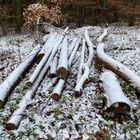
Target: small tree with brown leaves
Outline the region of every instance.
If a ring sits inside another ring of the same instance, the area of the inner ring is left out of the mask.
[[[46,22],[58,24],[62,21],[63,18],[61,10],[59,6],[56,6],[49,9],[46,5],[43,5],[39,3],[35,3],[37,4],[30,4],[27,9],[26,8],[23,14],[23,17],[25,22],[24,25],[28,30],[32,29],[36,27],[40,18],[41,18]]]

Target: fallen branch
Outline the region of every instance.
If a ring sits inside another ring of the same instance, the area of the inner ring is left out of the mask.
[[[86,65],[90,68],[91,65],[94,57],[94,53],[93,48],[95,48],[95,47],[91,41],[89,37],[87,27],[84,34],[85,35],[86,43],[87,41],[89,55]]]
[[[138,76],[124,65],[118,62],[110,57],[106,54],[105,53],[104,51],[105,45],[104,43],[100,43],[97,48],[97,55],[99,59],[101,62],[102,63],[107,67],[117,74],[119,76],[127,82],[128,82],[132,83],[136,90],[136,93],[139,98],[140,96],[140,77]]]
[[[125,114],[129,112],[130,112],[131,108],[131,104],[129,100],[124,94],[118,81],[115,75],[112,71],[106,71],[101,74],[100,79],[101,80],[103,84],[103,88],[105,92],[107,100],[107,107],[106,111],[109,113],[110,111],[110,113],[114,113],[114,115],[118,114],[120,115]]]
[[[59,78],[64,79],[66,79],[68,75],[68,47],[67,36],[66,36],[63,41],[61,48],[60,56],[58,66],[57,73]]]
[[[74,96],[77,98],[77,97],[81,96],[81,91],[83,87],[84,84],[88,78],[89,74],[89,67],[86,65],[83,66],[84,72],[82,76],[78,82],[75,88]]]
[[[24,61],[23,59],[23,62],[11,73],[0,86],[0,108],[2,108],[3,107],[7,97],[10,92],[11,91],[12,91],[15,86],[17,82],[20,78],[25,72],[26,71],[30,68],[29,67],[34,60],[35,58],[38,54],[40,50],[40,48],[38,47],[34,49],[33,50],[27,57],[27,59],[26,57]]]
[[[101,34],[97,40],[99,43],[103,42],[103,39],[107,36],[108,30],[109,29],[104,29],[103,33]]]

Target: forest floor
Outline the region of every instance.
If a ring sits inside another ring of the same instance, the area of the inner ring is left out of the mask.
[[[84,88],[82,96],[78,98],[74,98],[72,95],[74,88],[75,82],[75,78],[77,74],[78,70],[80,53],[80,48],[77,52],[74,62],[71,69],[71,77],[67,81],[61,97],[59,101],[55,101],[52,99],[48,99],[48,95],[50,94],[51,90],[44,93],[43,90],[47,84],[51,79],[46,75],[39,87],[38,90],[32,100],[29,104],[28,109],[24,112],[22,120],[17,130],[11,130],[9,131],[5,129],[5,125],[16,108],[18,104],[27,91],[24,87],[35,68],[35,66],[31,69],[24,79],[19,84],[12,93],[3,109],[0,109],[0,140],[68,140],[95,140],[93,139],[102,140],[140,140],[140,103],[131,85],[126,83],[118,78],[122,86],[123,90],[132,103],[132,108],[131,112],[124,115],[118,118],[116,117],[111,117],[107,115],[102,113],[104,109],[103,99],[105,95],[99,87],[100,77],[100,72],[96,71],[92,65],[90,71],[89,81]],[[123,63],[135,73],[140,76],[140,28],[137,26],[131,27],[123,26],[119,27],[111,25],[107,36],[103,42],[108,45],[106,49],[107,54],[119,62]],[[15,69],[30,52],[33,48],[34,38],[28,35],[16,35],[12,36],[0,37],[0,83]],[[103,31],[103,28],[97,26],[91,27],[90,25],[89,30],[90,38],[95,46],[99,45],[98,44],[97,39]],[[79,28],[72,31],[77,34],[83,32],[84,28]]]

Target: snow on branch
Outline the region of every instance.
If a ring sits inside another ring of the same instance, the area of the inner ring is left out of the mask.
[[[25,70],[26,72],[28,68],[29,70],[29,67],[34,60],[35,58],[38,54],[40,50],[40,47],[37,46],[27,57],[28,58],[25,58],[21,64],[8,76],[0,86],[0,108],[2,108],[6,100],[6,98],[11,90],[14,88],[17,83],[17,82],[20,78],[25,72]]]
[[[108,29],[104,29],[103,33],[101,34],[97,40],[100,44],[107,35],[108,31]]]
[[[104,51],[105,45],[104,43],[100,43],[97,47],[97,55],[99,59],[103,64],[114,72],[123,79],[128,82],[132,83],[133,85],[136,89],[136,93],[139,98],[140,96],[140,77],[138,76],[124,65],[118,62],[107,55]]]
[[[86,65],[83,66],[84,72],[82,76],[78,82],[75,88],[75,92],[74,95],[76,98],[80,96],[81,94],[82,89],[84,84],[88,78],[89,74],[89,70],[90,71],[88,66]]]
[[[120,85],[115,75],[112,71],[106,71],[101,74],[100,79],[102,82],[104,91],[106,95],[107,101],[107,108],[106,110],[109,114],[109,112],[114,113],[114,115],[118,114],[120,115],[125,114],[129,112],[130,112],[131,108],[131,104],[129,100],[124,94]]]

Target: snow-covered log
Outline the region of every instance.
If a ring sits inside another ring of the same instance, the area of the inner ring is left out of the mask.
[[[75,88],[74,96],[77,98],[78,97],[81,95],[81,91],[83,87],[84,84],[88,78],[89,74],[89,67],[86,65],[83,66],[84,72],[82,76],[79,80]]]
[[[50,47],[48,51],[44,56],[40,62],[37,66],[35,70],[31,76],[28,82],[27,83],[28,86],[31,87],[33,83],[34,83],[37,78],[37,77],[42,69],[43,67],[46,63],[53,49],[53,47]]]
[[[82,70],[84,63],[85,49],[85,39],[83,37],[82,48],[80,61],[80,65],[78,70],[77,79],[77,84],[79,80],[82,76]]]
[[[93,46],[91,47],[96,48],[96,46],[94,46],[89,37],[88,30],[86,27],[84,34],[85,38],[85,39],[87,43],[88,46]]]
[[[59,78],[64,79],[66,79],[68,75],[68,45],[67,36],[66,36],[63,41],[62,43],[60,55],[58,66],[57,73]]]
[[[50,72],[49,77],[53,78],[56,77],[57,73],[57,71],[58,59],[56,55],[50,65]]]
[[[140,96],[140,77],[138,76],[124,65],[118,62],[107,55],[104,51],[105,45],[104,43],[100,43],[97,47],[97,54],[98,58],[101,62],[102,63],[107,67],[110,69],[123,79],[128,82],[132,83],[135,89],[136,89],[136,93],[139,98]]]
[[[131,108],[131,104],[129,100],[124,94],[118,81],[115,75],[112,71],[106,71],[101,74],[100,79],[102,82],[104,91],[106,95],[107,101],[107,107],[106,111],[109,112],[113,113],[114,111],[114,115],[117,114],[124,114],[128,112],[130,112]]]
[[[24,59],[26,60],[22,60],[24,61],[19,65],[17,67],[4,81],[0,86],[0,108],[2,108],[8,95],[10,92],[15,86],[17,82],[20,78],[29,68],[29,67],[34,60],[35,58],[38,54],[40,50],[40,48],[38,45],[36,48],[32,50],[32,52],[27,56],[28,57]]]
[[[107,35],[108,31],[108,29],[104,29],[103,33],[97,38],[97,41],[101,43],[103,40]]]
[[[78,39],[76,38],[75,37],[68,49],[68,56],[69,58],[75,46]]]
[[[55,31],[54,33],[49,34],[48,38],[44,44],[39,54],[40,55],[45,55],[49,49],[50,48],[52,48],[55,44],[58,37],[58,35]]]
[[[86,65],[89,67],[91,66],[94,56],[94,53],[93,48],[95,48],[95,47],[91,41],[89,37],[87,28],[86,27],[85,34],[84,33],[86,41],[87,42],[89,55]]]
[[[57,50],[57,47],[59,46],[54,46],[54,47],[50,56],[48,60],[43,68],[40,72],[37,78],[33,84],[32,88],[28,91],[19,104],[18,108],[19,109],[15,110],[10,119],[6,125],[6,128],[10,130],[10,129],[14,129],[18,128],[18,126],[21,120],[22,116],[22,115],[26,109],[28,105],[29,102],[31,101],[32,97],[35,93],[39,85],[43,79],[43,78],[45,75],[49,67],[49,65],[55,54]],[[62,35],[60,38],[61,42],[63,38],[63,37]],[[65,32],[67,31],[66,29]]]
[[[72,62],[77,51],[81,41],[81,38],[79,38],[77,42],[76,43],[76,44],[68,60],[68,64],[69,68],[71,67],[72,63]]]
[[[60,79],[59,80],[54,89],[52,93],[52,98],[55,100],[59,100],[59,99],[61,95],[61,93],[64,87],[65,81],[66,80]],[[81,40],[80,38],[76,45],[71,54],[70,58],[69,59],[71,58],[72,55],[72,58],[70,62],[69,60],[69,67],[71,67],[74,56],[79,46],[80,40]]]
[[[46,72],[46,69],[44,68],[39,75],[33,85],[31,89],[29,89],[23,98],[20,102],[18,106],[17,110],[15,110],[10,119],[7,123],[6,126],[7,129],[9,130],[18,128],[18,126],[21,120],[22,116],[26,109],[29,103],[32,99],[33,96],[37,90],[39,85],[41,82],[43,78],[41,77],[43,77],[45,72]]]
[[[64,86],[65,82],[65,81],[66,80],[60,79],[54,89],[52,93],[52,98],[57,101],[59,100],[60,96]]]
[[[63,39],[64,38],[68,28],[67,27],[64,31],[63,35],[59,35],[56,42],[55,43],[53,47],[50,47],[48,51],[40,62],[39,64],[30,78],[28,84],[28,86],[31,86],[35,81],[37,77],[42,69],[43,68],[45,67],[46,71],[47,71],[50,64],[57,51],[58,47],[61,43]]]
[[[58,78],[54,77],[56,78],[53,78],[50,82],[46,84],[46,86],[42,91],[47,97],[48,95],[49,90],[54,84],[55,86],[56,81],[57,83]]]

